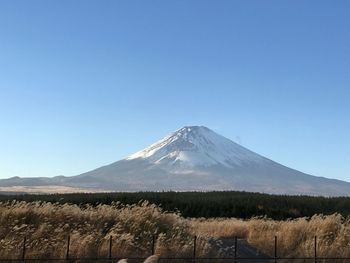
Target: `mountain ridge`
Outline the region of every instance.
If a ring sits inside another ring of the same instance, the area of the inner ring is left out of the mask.
[[[69,187],[91,191],[211,191],[232,190],[258,192],[277,194],[340,196],[350,195],[350,183],[338,180],[309,175],[280,164],[258,154],[226,138],[203,126],[185,126],[149,146],[114,163],[100,167],[82,174],[70,177],[38,178],[17,178],[0,180],[0,187],[26,186],[41,187],[45,190],[45,186]]]

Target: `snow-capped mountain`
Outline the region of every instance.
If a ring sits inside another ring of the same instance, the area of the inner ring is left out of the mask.
[[[142,159],[154,164],[165,165],[170,169],[177,168],[180,172],[182,168],[201,167],[208,167],[216,165],[221,165],[225,167],[230,167],[243,166],[244,164],[264,162],[265,159],[259,155],[254,153],[243,147],[203,126],[194,126],[190,127],[184,127],[161,140],[153,144],[145,149],[135,153],[125,159],[127,160]]]
[[[350,183],[343,181],[308,175],[277,163],[247,149],[203,126],[190,126],[181,128],[163,139],[138,152],[131,155],[124,159],[77,176],[67,177],[62,176],[51,178],[12,178],[0,181],[0,191],[7,191],[12,188],[26,190],[31,189],[48,189],[63,188],[67,191],[74,189],[81,191],[159,191],[167,190],[182,191],[240,190],[258,192],[285,194],[297,194],[335,196],[350,196]]]

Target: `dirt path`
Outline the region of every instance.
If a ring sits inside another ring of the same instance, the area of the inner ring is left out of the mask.
[[[236,255],[239,260],[236,262],[249,262],[266,263],[270,263],[275,261],[270,257],[247,243],[247,241],[243,239],[237,239],[237,253]],[[219,238],[221,239],[214,240],[214,239],[209,242],[218,249],[221,258],[222,257],[233,258],[235,255],[235,242],[233,238]]]

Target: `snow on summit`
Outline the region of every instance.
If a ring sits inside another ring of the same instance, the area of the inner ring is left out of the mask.
[[[240,165],[249,162],[259,162],[264,158],[257,154],[252,152],[228,139],[203,126],[186,126],[176,131],[168,136],[144,149],[129,156],[125,159],[130,160],[141,158],[153,163],[160,164],[188,166],[191,167],[198,166],[202,166],[206,167],[216,165],[222,165],[229,167]]]

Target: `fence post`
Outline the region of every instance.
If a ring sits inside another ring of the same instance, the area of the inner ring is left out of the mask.
[[[277,261],[277,236],[275,236],[274,243],[274,262],[276,263]]]
[[[314,262],[317,263],[317,236],[315,236],[314,239]]]
[[[155,245],[156,239],[154,234],[152,237],[152,255],[156,254],[155,253]]]
[[[69,260],[69,256],[70,244],[70,235],[68,235],[67,241],[66,256],[66,260]]]
[[[22,255],[22,259],[21,257],[23,263],[24,261],[25,263],[25,259],[26,245],[26,237],[25,235],[23,242]]]
[[[238,248],[237,244],[238,246],[237,241],[237,236],[235,236],[234,241],[234,263],[238,262],[237,261],[237,249]]]
[[[196,250],[197,236],[194,236],[194,240],[193,253],[193,262],[196,262]]]
[[[109,253],[108,258],[111,259],[112,257],[112,236],[110,236],[109,241]]]

